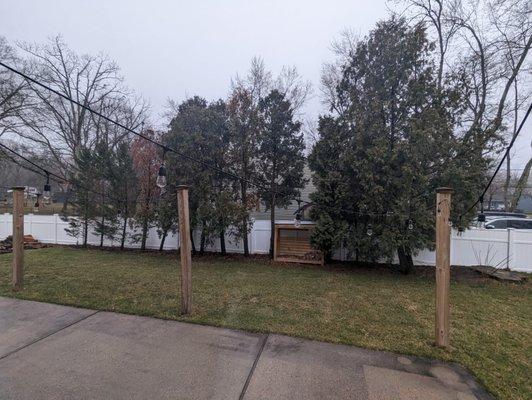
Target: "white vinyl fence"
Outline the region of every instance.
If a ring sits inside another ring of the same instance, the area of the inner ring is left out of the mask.
[[[488,265],[500,268],[508,268],[518,271],[532,272],[532,230],[498,229],[474,229],[459,233],[453,229],[451,243],[451,265]],[[42,243],[73,245],[82,243],[82,239],[69,236],[65,231],[69,223],[64,221],[57,215],[30,215],[25,215],[24,232],[33,236]],[[252,254],[267,254],[269,249],[270,229],[270,221],[261,220],[255,222],[249,237],[249,249]],[[0,214],[0,241],[12,234],[12,214]],[[413,258],[416,265],[435,265],[435,252],[428,250],[423,250]],[[159,249],[160,240],[156,228],[151,228],[147,240],[147,249]],[[235,243],[227,236],[226,241],[226,252],[243,253],[243,243]],[[179,245],[178,235],[169,234],[164,245],[165,250],[177,249]],[[349,255],[345,249],[339,249],[335,253],[335,259],[346,260]],[[100,245],[100,236],[89,233],[88,243],[92,245]],[[206,246],[207,251],[220,251],[220,243],[218,239],[211,245]],[[120,246],[119,240],[112,241],[105,239],[104,246]],[[200,237],[200,232],[194,232],[195,247],[199,249]],[[128,241],[125,247],[132,248],[139,248],[141,244]],[[128,234],[136,233],[128,227]]]
[[[24,234],[31,235],[40,242],[52,244],[74,245],[83,243],[82,234],[78,238],[69,235],[65,230],[69,227],[68,221],[63,221],[59,215],[41,215],[29,214],[24,216]],[[248,238],[250,252],[256,254],[267,254],[269,250],[270,230],[270,221],[255,221],[253,229]],[[12,214],[0,214],[0,241],[12,234]],[[155,228],[151,228],[148,233],[146,244],[147,249],[159,249],[161,240]],[[170,232],[165,241],[164,250],[174,250],[179,248],[179,235]],[[234,253],[243,253],[243,243],[234,244],[229,236],[226,239],[226,251]],[[89,229],[88,245],[100,245],[100,236],[92,233],[93,229]],[[218,238],[213,244],[205,246],[207,251],[220,251],[220,242]],[[120,239],[110,240],[104,238],[104,246],[120,246]],[[129,239],[124,246],[128,248],[140,248],[140,242],[135,243]],[[199,248],[201,232],[194,232],[195,248]],[[134,230],[127,226],[127,236],[140,232],[140,230]]]

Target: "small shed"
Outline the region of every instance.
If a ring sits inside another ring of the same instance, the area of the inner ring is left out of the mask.
[[[283,223],[276,223],[275,228],[274,261],[283,262],[305,263],[323,265],[324,263],[324,257],[321,251],[313,249],[310,242],[310,238],[311,232],[315,225],[310,223],[304,223],[297,227],[293,224]]]

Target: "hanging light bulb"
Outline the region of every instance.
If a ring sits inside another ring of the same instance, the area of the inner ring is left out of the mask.
[[[296,228],[300,228],[301,226],[301,214],[297,213],[294,219],[294,227]]]
[[[294,227],[296,228],[300,228],[301,226],[302,215],[301,212],[301,203],[302,201],[300,197],[298,197],[297,202],[297,209],[296,214],[294,220]]]
[[[166,170],[164,163],[165,162],[163,162],[160,167],[158,173],[158,175],[156,181],[156,185],[160,188],[162,189],[163,188],[167,185]]]
[[[481,214],[478,215],[477,222],[477,227],[482,228],[483,228],[486,221],[486,217],[484,213],[482,211]]]
[[[43,189],[43,200],[47,203],[50,201],[51,197],[51,188],[49,182],[49,174],[47,174],[47,177],[46,182]]]
[[[414,228],[413,222],[410,218],[408,221],[408,225],[407,226],[408,230],[413,230]]]
[[[371,223],[367,225],[367,229],[366,233],[368,236],[372,236],[373,234],[373,230],[372,225]]]
[[[167,184],[166,172],[165,163],[165,157],[167,149],[168,148],[164,147],[163,150],[162,162],[158,172],[158,175],[156,180],[156,184],[159,188],[163,189]]]
[[[477,218],[477,225],[479,228],[483,228],[484,226],[486,221],[486,217],[484,213],[483,196],[481,196],[479,200],[480,200],[480,213]]]

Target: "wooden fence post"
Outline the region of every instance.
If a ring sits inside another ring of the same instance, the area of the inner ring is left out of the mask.
[[[179,223],[180,255],[181,263],[181,314],[186,315],[192,313],[192,287],[191,264],[191,245],[190,234],[189,211],[188,190],[188,186],[184,185],[178,185],[177,190],[178,211]]]
[[[450,307],[449,300],[450,278],[450,242],[451,230],[450,219],[451,197],[453,190],[449,188],[438,188],[436,199],[436,322],[435,327],[436,345],[440,347],[449,347],[449,319]]]
[[[24,187],[12,187],[13,199],[13,224],[12,247],[13,256],[12,267],[12,285],[14,290],[18,290],[22,289],[23,283],[23,273],[24,251]]]

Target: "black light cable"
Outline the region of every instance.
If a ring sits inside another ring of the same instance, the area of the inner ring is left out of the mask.
[[[165,145],[147,136],[132,129],[113,119],[108,117],[86,105],[78,101],[73,99],[66,95],[14,68],[0,61],[0,65],[30,82],[41,87],[105,120],[163,149],[164,153],[168,152],[172,152],[186,159],[239,181],[243,182],[260,189],[265,189],[255,182],[237,175],[231,172],[226,171],[212,164],[202,160],[197,159]],[[357,216],[371,216],[375,217],[384,216],[389,216],[391,213],[361,212],[341,209],[324,205],[319,205],[313,202],[301,200],[302,203],[338,211]],[[39,166],[17,153],[15,153],[23,159],[46,173],[49,171]],[[163,163],[159,169],[158,177],[166,177],[166,170]],[[63,182],[71,183],[70,181],[55,174],[49,173],[51,176],[55,176]],[[85,189],[101,195],[103,195],[90,189]],[[12,152],[12,150],[2,145],[2,146]],[[395,215],[402,215],[400,214],[392,214]]]
[[[486,186],[476,201],[464,212],[459,215],[460,222],[463,216],[471,211],[476,205],[481,204],[481,215],[483,215],[483,207],[484,197],[495,178],[498,173],[516,140],[532,110],[532,102],[526,112],[515,134],[509,144],[503,156],[494,172]],[[485,222],[485,215],[483,218]]]

